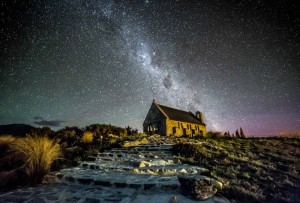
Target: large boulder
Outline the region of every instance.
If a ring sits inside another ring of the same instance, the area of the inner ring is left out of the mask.
[[[178,180],[179,180],[181,187],[182,194],[190,198],[198,200],[205,200],[215,195],[217,191],[216,186],[217,181],[211,178],[196,174],[198,175],[182,175],[178,176]]]

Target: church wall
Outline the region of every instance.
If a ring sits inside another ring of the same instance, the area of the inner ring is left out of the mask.
[[[187,135],[192,135],[194,129],[194,135],[199,135],[201,134],[206,135],[206,126],[202,125],[195,124],[184,122],[179,121],[171,120],[167,118],[166,121],[167,127],[166,131],[168,136],[181,136],[185,134]],[[176,132],[174,134],[174,127]],[[185,130],[185,133],[184,132]]]
[[[151,134],[156,133],[162,135],[166,135],[166,117],[160,111],[156,106],[155,104],[152,104],[149,110],[145,120],[143,124],[143,131],[148,134]],[[155,129],[150,129],[153,128]]]

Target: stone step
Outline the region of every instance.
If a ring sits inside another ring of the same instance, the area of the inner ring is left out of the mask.
[[[100,153],[102,154],[98,154],[98,157],[97,155],[96,160],[114,160],[131,159],[159,159],[157,158],[164,159],[173,159],[175,155],[163,153],[145,153],[133,154],[127,153],[129,154],[123,153]]]
[[[76,176],[76,174],[70,174],[56,173],[57,180],[55,181],[71,184],[78,183],[76,184],[91,185],[115,188],[131,188],[143,190],[175,190],[179,189],[180,184],[179,183],[176,176],[170,178],[169,176],[161,177],[144,176],[136,177],[140,175],[135,175],[131,176],[118,174],[106,176],[105,175],[96,177],[90,176]]]
[[[163,145],[157,146],[150,146],[146,145],[143,145],[139,146],[131,148],[124,148],[118,149],[120,148],[108,150],[106,151],[117,152],[122,152],[124,153],[129,152],[146,151],[163,151],[168,152],[172,151],[173,146],[171,145],[161,146]]]
[[[155,154],[168,155],[172,155],[172,151],[155,151],[157,150],[149,151],[145,150],[142,150],[138,151],[105,151],[101,153],[99,153],[99,155],[103,154],[108,155],[123,154],[126,155],[143,154]]]
[[[147,167],[143,167],[133,166],[136,164],[130,164],[132,165],[121,163],[113,163],[107,164],[109,163],[98,164],[94,162],[82,162],[79,167],[79,168],[95,170],[100,171],[120,171],[137,174],[157,174],[155,175],[164,174],[174,175],[179,174],[199,174],[207,172],[208,170],[204,168],[196,166],[185,165],[179,164],[172,164],[160,166],[159,165],[155,165]]]

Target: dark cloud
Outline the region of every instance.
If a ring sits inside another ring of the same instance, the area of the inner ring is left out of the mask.
[[[168,74],[167,77],[166,76],[163,80],[163,83],[164,87],[168,89],[171,88],[172,84],[172,82],[170,74]]]
[[[36,117],[33,118],[36,120],[42,120],[40,121],[35,121],[34,123],[41,126],[45,126],[56,127],[60,127],[62,123],[66,122],[65,121],[59,120],[48,120],[50,121],[45,120],[41,117],[36,116]]]

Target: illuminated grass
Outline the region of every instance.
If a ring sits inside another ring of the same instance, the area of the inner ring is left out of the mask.
[[[25,138],[16,139],[12,144],[12,148],[18,152],[19,152],[24,162],[23,168],[28,176],[30,185],[35,185],[41,183],[44,177],[49,171],[52,163],[60,157],[60,146],[48,138],[46,137],[33,137],[29,136]]]
[[[199,165],[209,169],[210,175],[222,182],[225,187],[220,193],[236,202],[295,202],[298,194],[294,192],[298,189],[299,181],[298,177],[300,170],[299,158],[300,138],[288,135],[289,137],[253,138],[244,139],[228,138],[203,138],[201,144],[185,143],[178,143],[173,148],[174,154],[179,156],[182,162],[190,164]]]

